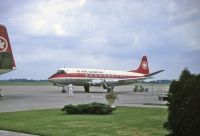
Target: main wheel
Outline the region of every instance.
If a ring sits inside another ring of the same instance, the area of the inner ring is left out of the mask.
[[[89,93],[89,85],[85,85],[84,88],[86,93]]]
[[[114,88],[114,86],[108,86],[107,89],[107,93],[113,92]]]
[[[62,89],[62,93],[66,93],[66,90],[64,89]]]

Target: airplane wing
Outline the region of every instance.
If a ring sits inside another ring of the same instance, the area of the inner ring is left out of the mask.
[[[151,77],[141,77],[137,78],[133,78],[127,79],[121,79],[117,81],[119,82],[115,85],[124,85],[133,84],[146,79],[153,78]]]
[[[154,72],[147,75],[146,76],[146,77],[150,77],[155,75],[159,73],[164,71],[165,70],[161,70]]]
[[[118,79],[107,79],[95,80],[87,81],[87,83],[94,86],[98,86],[102,85],[105,86],[105,87],[114,85],[115,86],[124,85],[133,84],[143,80],[153,78],[152,76],[164,71],[165,70],[159,70],[161,71],[157,71],[146,75],[141,77],[134,78]]]
[[[127,79],[122,79],[118,80],[117,86],[118,85],[125,85],[137,83],[139,81],[141,81],[147,79],[154,78],[152,76],[164,71],[165,70],[160,70],[146,75],[144,77],[140,77]]]

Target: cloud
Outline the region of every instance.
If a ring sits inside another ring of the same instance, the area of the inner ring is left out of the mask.
[[[166,32],[166,36],[171,40],[169,41],[175,41],[173,42],[177,44],[176,46],[180,46],[178,47],[183,49],[181,50],[200,50],[200,41],[199,37],[200,31],[199,25],[200,27],[200,20],[196,22],[191,22],[189,23],[176,26],[175,26],[171,28]]]
[[[72,34],[76,29],[74,22],[76,18],[77,14],[83,5],[85,4],[86,0],[74,0],[76,1],[68,0],[69,1],[61,0],[51,0],[49,1],[45,0],[41,1],[39,0],[35,0],[37,1],[28,2],[20,6],[20,8],[15,11],[14,15],[19,16],[16,18],[12,18],[13,23],[19,25],[26,34],[39,35],[53,35],[64,36]]]
[[[200,1],[196,0],[191,0],[193,1],[184,1],[180,3],[181,2],[175,1],[171,2],[171,4],[169,10],[171,14],[169,16],[169,24],[170,24],[169,28],[166,32],[166,36],[168,37],[170,41],[174,41],[175,45],[180,47],[184,50],[199,50],[200,48],[200,41],[199,37],[200,33]]]

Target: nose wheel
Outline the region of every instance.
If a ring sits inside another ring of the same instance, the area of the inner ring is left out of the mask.
[[[63,86],[62,93],[66,93],[66,89],[65,86]]]

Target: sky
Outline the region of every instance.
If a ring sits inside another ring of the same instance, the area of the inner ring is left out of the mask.
[[[17,68],[17,70],[0,76],[0,79],[13,79],[17,78],[38,79],[46,79],[61,67],[94,68],[121,70],[127,71],[128,70],[137,69],[143,55],[148,57],[150,72],[154,72],[158,70],[164,69],[165,71],[155,76],[155,79],[178,79],[182,70],[187,67],[191,73],[200,73],[200,0],[109,0],[8,0],[0,2],[0,23],[6,26],[8,32]]]

